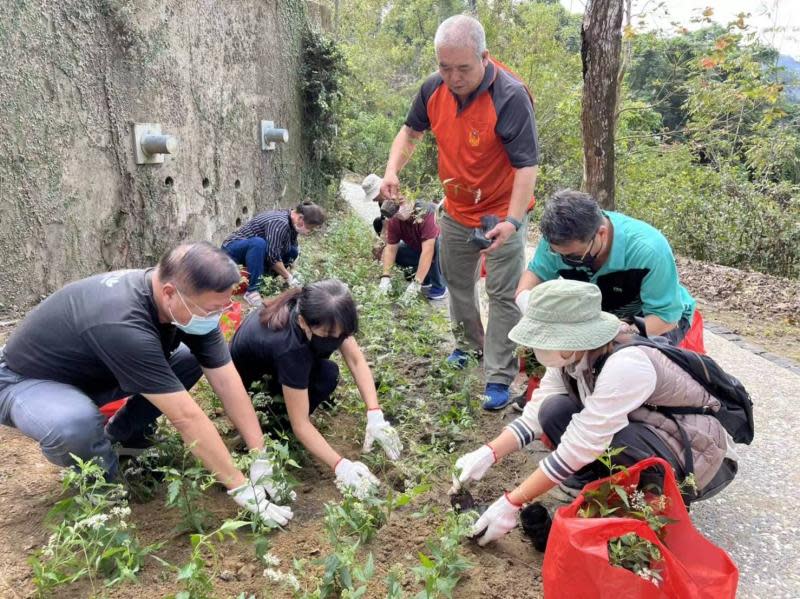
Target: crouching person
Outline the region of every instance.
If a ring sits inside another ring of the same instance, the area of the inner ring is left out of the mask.
[[[338,280],[327,279],[285,291],[280,295],[265,301],[262,307],[248,315],[231,342],[231,352],[235,365],[248,389],[253,382],[267,377],[269,392],[283,396],[292,432],[308,451],[334,471],[338,486],[351,488],[359,496],[379,481],[362,462],[348,460],[333,449],[310,420],[310,415],[321,405],[329,402],[339,380],[338,365],[329,359],[333,352],[339,351],[352,374],[367,410],[367,421],[364,448],[368,452],[376,441],[381,444],[388,458],[393,460],[399,458],[402,447],[398,434],[385,420],[378,403],[375,385],[369,366],[353,335],[357,332],[358,320],[356,305],[346,286]]]
[[[218,327],[219,318],[230,306],[230,293],[239,278],[238,268],[224,252],[206,243],[183,244],[166,253],[156,268],[120,271],[97,275],[69,284],[46,299],[23,320],[0,353],[0,423],[14,427],[39,443],[46,458],[59,466],[72,466],[72,454],[84,460],[94,459],[104,467],[110,480],[116,478],[119,461],[113,445],[144,447],[159,415],[164,414],[204,466],[227,488],[234,501],[269,523],[285,525],[292,516],[291,509],[271,503],[264,488],[238,470],[215,427],[188,392],[204,373],[215,392],[220,396],[226,412],[251,450],[263,451],[261,428]],[[105,426],[98,406],[131,395],[130,399]],[[266,456],[256,460],[262,471]]]
[[[685,371],[654,347],[632,346],[613,351],[632,337],[614,315],[601,311],[601,291],[593,284],[562,279],[542,283],[532,290],[524,318],[508,334],[514,342],[534,349],[537,360],[548,369],[522,416],[508,425],[492,442],[458,459],[454,491],[469,480],[479,480],[497,460],[539,438],[555,450],[540,462],[535,472],[516,488],[496,501],[475,524],[476,532],[486,529],[478,542],[482,545],[501,537],[516,526],[518,510],[525,504],[557,486],[574,497],[586,483],[608,475],[608,471],[597,459],[608,447],[623,448],[611,461],[625,467],[652,456],[662,457],[672,466],[679,480],[693,472],[700,497],[706,498],[720,491],[735,477],[737,466],[732,440],[719,420],[712,415],[689,413],[668,417],[651,406],[719,409],[720,401],[713,397]]]

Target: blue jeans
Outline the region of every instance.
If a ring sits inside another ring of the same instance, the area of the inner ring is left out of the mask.
[[[0,358],[0,424],[16,428],[25,435],[38,442],[44,455],[50,462],[60,466],[73,466],[72,453],[84,460],[95,458],[105,469],[110,480],[116,477],[118,470],[118,460],[104,429],[104,418],[97,407],[128,395],[119,389],[111,389],[90,395],[76,386],[53,381],[27,378],[13,371]],[[110,426],[115,425],[114,438],[124,441],[149,431],[161,412],[141,395],[134,395],[114,417]],[[199,364],[186,346],[182,344],[168,359],[170,365],[186,389],[192,388],[202,374]]]
[[[265,260],[268,248],[268,243],[263,237],[253,237],[248,239],[231,241],[221,247],[237,264],[244,265],[249,274],[249,282],[247,291],[258,291],[259,285],[264,272]]]
[[[440,242],[438,237],[435,242],[435,249],[430,268],[423,282],[423,285],[429,285],[433,288],[444,289],[446,285],[439,263],[439,250]],[[421,253],[416,251],[401,241],[399,245],[395,263],[400,267],[409,268],[415,273],[418,267]]]
[[[288,251],[282,255],[282,261],[287,268],[291,266],[295,260],[299,257],[299,245],[291,245]]]

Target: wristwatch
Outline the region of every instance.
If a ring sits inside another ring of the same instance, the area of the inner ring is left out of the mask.
[[[522,221],[520,221],[508,215],[505,219],[506,222],[509,222],[514,225],[516,231],[517,230],[518,231],[521,227],[523,225]]]

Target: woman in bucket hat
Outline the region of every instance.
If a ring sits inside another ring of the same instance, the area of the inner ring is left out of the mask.
[[[480,480],[496,461],[537,439],[554,449],[525,481],[493,503],[475,525],[475,534],[485,530],[479,539],[480,546],[500,538],[517,525],[517,513],[523,505],[557,486],[579,491],[586,483],[609,474],[597,459],[608,447],[624,448],[612,461],[626,467],[653,455],[669,461],[679,478],[683,478],[683,441],[675,421],[649,408],[645,404],[718,408],[720,403],[684,371],[655,348],[632,345],[614,352],[615,347],[631,339],[631,331],[616,317],[601,310],[600,288],[590,283],[561,279],[543,283],[532,290],[525,315],[509,334],[510,340],[534,350],[537,360],[547,368],[541,384],[519,418],[509,424],[495,440],[457,459],[452,493],[469,481]],[[710,415],[690,414],[676,416],[690,441],[697,487],[705,498],[724,488],[736,473],[736,460],[732,441],[718,419]]]

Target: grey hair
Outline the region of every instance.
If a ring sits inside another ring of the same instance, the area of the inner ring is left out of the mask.
[[[547,242],[554,245],[564,245],[573,241],[589,242],[603,223],[604,215],[597,201],[589,194],[568,189],[556,192],[546,203],[541,218],[539,226],[542,235]]]
[[[224,251],[206,242],[196,242],[178,245],[164,254],[158,264],[159,277],[163,283],[170,282],[180,287],[182,291],[192,294],[210,291],[217,292],[229,291],[239,281],[241,276],[238,267]]]
[[[434,46],[436,51],[443,47],[451,47],[458,48],[469,47],[475,49],[476,55],[480,58],[486,49],[486,38],[484,28],[478,20],[468,15],[454,15],[443,21],[437,29],[434,40]]]

